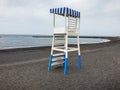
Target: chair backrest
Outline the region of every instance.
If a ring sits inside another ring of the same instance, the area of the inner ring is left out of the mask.
[[[77,18],[72,17],[68,17],[68,32],[76,32],[77,28]]]

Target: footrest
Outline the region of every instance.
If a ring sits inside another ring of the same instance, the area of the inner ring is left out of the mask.
[[[65,54],[63,53],[59,53],[57,54],[53,54],[53,56],[61,56]]]
[[[54,62],[50,65],[52,66],[59,65],[64,63],[64,61],[56,61],[58,62]]]
[[[57,57],[52,59],[53,63],[55,61],[63,60],[65,58],[63,57]]]
[[[55,38],[55,40],[65,40],[65,38]]]

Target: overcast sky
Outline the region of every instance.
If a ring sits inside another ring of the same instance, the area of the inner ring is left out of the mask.
[[[81,12],[80,34],[80,35],[84,35],[107,36],[120,36],[120,0],[0,0],[0,34],[29,34],[48,35],[52,35],[52,16],[49,12],[49,9],[55,7],[69,7],[73,9],[77,10]]]

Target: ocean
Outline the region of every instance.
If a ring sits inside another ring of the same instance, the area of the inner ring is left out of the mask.
[[[6,49],[21,48],[36,47],[51,46],[52,38],[53,37],[46,37],[48,36],[40,37],[33,37],[33,35],[0,35],[0,50]],[[107,42],[111,40],[96,38],[80,38],[80,44],[87,44],[98,43]],[[76,39],[74,38],[70,38],[69,40],[69,44],[74,44],[76,43]]]

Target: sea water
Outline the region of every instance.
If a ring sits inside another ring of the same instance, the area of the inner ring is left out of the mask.
[[[37,37],[32,37],[32,35],[0,35],[0,50],[5,49],[21,48],[36,47],[51,46],[52,41],[52,37],[44,37],[46,36],[42,37],[39,37],[35,38]],[[80,38],[80,44],[86,44],[97,43],[108,42],[111,40],[96,38]],[[76,44],[76,42],[77,42],[75,38],[70,38],[69,40],[69,44]]]

